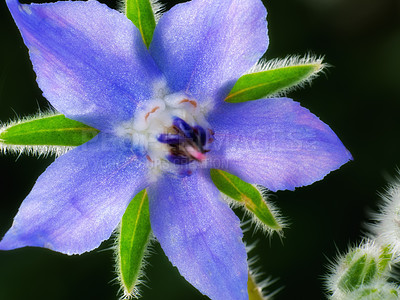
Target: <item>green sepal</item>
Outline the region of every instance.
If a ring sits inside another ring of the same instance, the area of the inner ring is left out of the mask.
[[[243,206],[255,219],[258,225],[264,225],[263,228],[272,231],[280,231],[283,229],[283,225],[271,209],[265,200],[264,193],[254,186],[227,172],[215,169],[211,169],[211,177],[215,185],[221,192]]]
[[[349,291],[353,291],[379,280],[385,278],[390,268],[390,264],[393,258],[393,255],[389,246],[386,246],[379,249],[379,252],[377,256],[372,254],[372,252],[368,252],[363,249],[358,248],[348,253],[345,258],[345,265],[348,267],[338,282],[339,289],[346,292]]]
[[[398,284],[391,283],[385,280],[378,280],[366,286],[363,286],[358,289],[351,292],[342,294],[341,298],[336,298],[334,299],[353,300],[398,300],[400,297],[400,292]]]
[[[147,47],[149,47],[152,40],[153,35],[156,24],[154,13],[151,4],[149,0],[125,0],[125,13],[128,19],[130,19],[139,30],[142,36],[144,42]]]
[[[0,143],[4,145],[41,146],[78,146],[88,141],[98,134],[98,130],[74,120],[69,119],[62,115],[46,115],[44,116],[38,116],[19,122],[9,124],[0,130]]]
[[[301,64],[283,67],[244,75],[240,77],[224,101],[231,103],[236,103],[250,101],[265,98],[269,96],[277,94],[282,91],[287,90],[308,80],[321,70],[323,65],[318,61],[314,63]]]
[[[375,264],[374,260],[371,261],[367,260],[367,255],[365,254],[355,260],[351,262],[351,265],[344,276],[341,279],[338,285],[341,290],[346,291],[352,291],[358,289],[361,285],[369,283],[369,281],[371,278],[371,271],[376,270],[376,265],[374,269],[373,265]]]
[[[392,250],[393,250],[391,246],[387,245],[381,248],[381,254],[379,255],[377,268],[378,268],[379,273],[382,274],[386,273],[390,268],[390,265],[393,259],[393,254]]]
[[[358,291],[354,293],[354,297],[348,297],[348,300],[367,300],[365,299],[372,300],[398,300],[400,295],[400,292],[398,288],[394,286],[390,286],[389,284],[385,285],[381,284],[383,285],[376,287],[369,287],[363,288]]]
[[[147,191],[143,190],[134,197],[123,216],[120,227],[117,252],[117,268],[120,281],[125,297],[137,296],[137,285],[139,282],[144,261],[143,260],[150,240],[151,230],[149,210],[149,203]]]

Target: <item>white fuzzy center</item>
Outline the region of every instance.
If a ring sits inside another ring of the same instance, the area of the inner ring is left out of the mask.
[[[161,143],[157,140],[160,134],[168,133],[173,123],[174,116],[180,118],[191,125],[199,125],[205,128],[210,128],[204,117],[206,111],[205,107],[200,105],[196,100],[190,98],[183,93],[175,93],[169,94],[165,92],[165,89],[159,89],[154,98],[147,101],[140,107],[138,107],[132,119],[119,125],[116,129],[116,134],[121,137],[131,140],[133,145],[137,147],[144,152],[153,169],[159,170],[167,168],[171,168],[171,164],[165,158],[169,150],[168,145]]]

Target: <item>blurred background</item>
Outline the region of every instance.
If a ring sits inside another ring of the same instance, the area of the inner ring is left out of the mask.
[[[324,180],[291,192],[272,193],[271,198],[291,224],[282,240],[277,236],[266,237],[259,232],[248,231],[244,237],[247,242],[259,242],[252,254],[258,257],[258,265],[266,276],[278,281],[270,287],[270,292],[283,287],[274,299],[324,299],[323,277],[330,259],[359,241],[371,213],[380,202],[379,193],[384,192],[387,181],[393,179],[400,164],[400,75],[400,0],[269,0],[264,2],[268,11],[270,44],[266,59],[283,58],[288,55],[312,53],[325,56],[325,61],[332,65],[325,74],[315,80],[311,86],[288,95],[316,114],[334,130],[354,156],[354,161],[329,175]],[[113,242],[108,241],[95,251],[79,256],[68,256],[42,249],[28,248],[0,253],[0,300],[23,300],[117,299],[118,286],[114,280],[113,253],[108,249]],[[18,31],[3,1],[0,2],[0,121],[5,122],[18,116],[30,115],[49,107],[37,86],[28,55]],[[36,179],[53,160],[32,157],[0,156],[0,192],[0,236],[5,235],[20,204],[32,187]],[[206,299],[180,276],[156,243],[146,271],[147,277],[142,299]],[[164,1],[168,8],[181,1]],[[106,3],[112,7],[114,3]]]

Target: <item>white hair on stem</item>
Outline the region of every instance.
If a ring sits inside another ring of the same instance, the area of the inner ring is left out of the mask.
[[[391,180],[384,193],[379,194],[382,200],[378,212],[371,213],[372,223],[367,223],[368,235],[371,239],[375,239],[378,244],[385,245],[390,245],[392,248],[394,253],[397,257],[397,262],[400,254],[400,170],[396,170],[399,174],[396,178]]]
[[[275,284],[279,279],[272,279],[272,277],[266,277],[264,273],[261,270],[261,266],[258,266],[259,258],[256,256],[249,255],[255,247],[258,242],[254,242],[250,244],[246,244],[246,251],[248,255],[248,265],[249,271],[248,271],[250,278],[249,278],[253,283],[256,287],[258,294],[265,300],[272,300],[272,297],[281,291],[284,287],[282,286],[278,288],[271,291],[271,286]]]
[[[157,24],[163,14],[166,10],[166,5],[157,0],[150,0],[150,5],[151,3],[152,8],[155,18],[156,24]]]
[[[270,97],[278,97],[286,95],[288,93],[303,87],[308,84],[311,84],[311,81],[317,77],[327,69],[330,65],[324,62],[324,56],[319,56],[309,53],[304,56],[297,55],[287,56],[286,58],[280,59],[278,58],[267,61],[263,59],[259,60],[246,74],[256,73],[281,68],[304,65],[315,65],[315,71],[293,86],[284,89],[272,95],[267,96]]]
[[[42,145],[25,145],[5,144],[0,138],[0,154],[14,154],[19,156],[23,154],[34,156],[42,157],[46,157],[52,155],[56,157],[61,156],[75,147],[69,146],[64,146]],[[38,118],[44,118],[56,116],[61,114],[50,108],[44,112],[40,111],[36,114],[32,116],[24,117],[13,120],[6,123],[0,124],[0,135],[4,132],[9,128],[19,124],[26,123]]]

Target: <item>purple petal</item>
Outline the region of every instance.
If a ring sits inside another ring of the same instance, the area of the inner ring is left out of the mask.
[[[266,50],[268,44],[266,14],[265,8],[260,0],[195,0],[182,4],[178,4],[162,16],[156,28],[150,50],[154,59],[167,78],[170,88],[174,91],[186,91],[188,95],[199,101],[205,101],[211,98],[220,102],[229,92],[233,85],[240,76],[256,63]]]
[[[77,120],[102,130],[111,128],[113,123],[132,118],[135,107],[145,100],[151,98],[153,91],[153,83],[161,76],[157,67],[148,52],[136,27],[122,14],[109,8],[105,5],[92,0],[87,2],[77,1],[62,1],[55,3],[23,5],[14,0],[8,0],[7,4],[29,50],[31,60],[37,76],[38,83],[48,101],[59,111],[69,118]]]
[[[8,250],[26,246],[34,246],[43,247],[68,254],[80,254],[98,247],[102,241],[108,239],[118,224],[128,204],[135,194],[147,187],[147,171],[145,165],[145,158],[139,157],[134,153],[129,143],[125,143],[110,136],[100,133],[94,139],[83,145],[74,149],[57,159],[38,179],[32,190],[22,204],[11,228],[0,243],[0,249]]]
[[[261,184],[273,191],[291,189],[310,184],[321,179],[330,172],[352,159],[351,155],[345,148],[339,139],[330,128],[298,103],[286,98],[278,99],[266,99],[237,104],[225,104],[212,114],[208,119],[215,133],[215,141],[211,144],[212,150],[208,153],[210,166],[228,171],[238,176],[247,182]]]
[[[219,192],[210,180],[209,170],[199,170],[191,176],[181,178],[170,175],[166,175],[149,188],[150,214],[152,229],[167,256],[185,278],[202,293],[213,299],[240,300],[248,299],[247,292],[247,272],[246,251],[243,243],[239,220],[226,203],[222,201]]]

